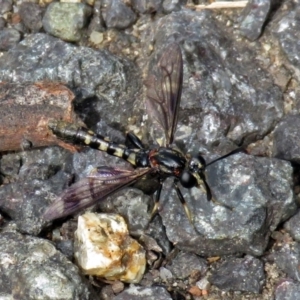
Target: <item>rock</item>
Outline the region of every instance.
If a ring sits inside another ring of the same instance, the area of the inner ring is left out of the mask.
[[[250,0],[247,4],[243,10],[240,17],[239,16],[240,22],[240,30],[242,35],[243,35],[251,41],[258,39],[262,31],[270,12],[272,2],[276,2],[271,0],[266,1],[264,0]]]
[[[300,125],[300,115],[288,115],[284,118],[283,118],[274,131],[273,153],[274,157],[281,158],[279,159],[289,160],[300,164],[300,150],[299,146],[300,140],[300,134],[298,129]]]
[[[102,214],[86,213],[78,218],[78,228],[75,234],[75,258],[78,264],[85,274],[93,275],[104,278],[108,280],[119,280],[130,283],[138,283],[141,279],[145,271],[146,263],[145,252],[139,244],[128,235],[127,225],[122,217],[118,215],[108,214]]]
[[[35,3],[31,2],[24,2],[20,5],[19,12],[20,18],[23,23],[29,30],[33,32],[39,32],[43,25],[42,24],[43,10],[41,6]]]
[[[53,2],[48,6],[43,19],[43,26],[45,31],[66,41],[72,42],[76,42],[81,39],[82,31],[87,22],[87,19],[91,13],[91,9],[83,3],[71,3]]]
[[[1,297],[7,299],[36,299],[53,300],[57,299],[74,300],[92,300],[97,299],[92,289],[80,274],[78,268],[74,265],[65,257],[47,240],[24,235],[14,232],[2,232],[0,236],[0,249],[1,257],[0,261],[1,271],[0,279],[1,293]]]
[[[126,5],[123,1],[119,0],[112,0],[108,2],[108,3],[104,17],[104,20],[107,26],[107,27],[112,28],[124,29],[132,25],[136,20],[136,16],[135,14],[130,7]]]
[[[21,34],[16,30],[12,28],[5,28],[1,30],[0,31],[0,50],[7,51],[13,47],[18,44],[21,38]]]
[[[127,289],[118,295],[113,298],[113,300],[129,300],[127,299],[134,300],[146,299],[149,300],[171,300],[172,298],[165,288],[157,286],[147,287],[131,286],[131,287]]]
[[[215,285],[219,288],[223,290],[227,290],[244,291],[255,293],[257,294],[260,293],[265,282],[265,277],[263,263],[259,259],[249,256],[244,257],[246,258],[232,258],[226,259],[224,263],[214,272],[210,280],[211,283]]]

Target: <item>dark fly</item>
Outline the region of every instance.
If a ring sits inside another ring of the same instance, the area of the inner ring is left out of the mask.
[[[174,187],[180,200],[184,206],[187,216],[191,220],[192,216],[185,202],[182,194],[178,186],[179,181],[184,188],[190,188],[194,187],[205,188],[209,199],[211,198],[210,191],[205,179],[204,171],[205,167],[205,161],[201,156],[188,158],[172,145],[176,128],[180,104],[183,76],[183,64],[181,50],[177,44],[171,44],[164,51],[157,65],[157,74],[149,76],[146,82],[147,92],[146,104],[148,113],[157,123],[165,134],[165,142],[162,146],[152,149],[145,148],[140,139],[131,133],[127,136],[135,148],[130,148],[114,143],[103,137],[85,129],[76,127],[76,125],[54,120],[49,123],[49,128],[60,138],[73,143],[80,143],[126,160],[136,168],[132,171],[119,169],[111,167],[98,167],[92,174],[69,187],[58,198],[44,213],[44,219],[51,220],[72,214],[90,206],[123,188],[132,184],[147,174],[152,173],[156,174],[160,180],[160,185],[155,197],[155,203],[152,216],[158,207],[158,203],[164,180],[171,175],[174,179]]]

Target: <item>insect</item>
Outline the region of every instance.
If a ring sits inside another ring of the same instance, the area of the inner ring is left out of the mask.
[[[52,120],[49,124],[49,128],[60,138],[73,143],[80,143],[105,152],[109,154],[126,160],[136,168],[132,170],[123,170],[111,167],[98,167],[92,174],[72,185],[63,192],[52,205],[47,208],[43,216],[47,220],[52,220],[72,214],[90,206],[125,187],[134,183],[147,174],[156,174],[159,179],[159,187],[156,193],[152,217],[158,209],[160,196],[164,180],[170,176],[174,178],[173,185],[189,219],[192,220],[192,215],[186,203],[178,185],[179,182],[184,188],[200,187],[205,188],[209,201],[212,195],[205,179],[204,172],[206,165],[202,156],[188,158],[172,145],[177,124],[182,89],[183,73],[183,61],[180,47],[176,44],[170,44],[163,52],[158,62],[156,76],[150,75],[145,84],[147,88],[147,95],[146,104],[149,115],[154,119],[164,132],[165,136],[165,144],[152,149],[145,148],[140,139],[131,132],[126,136],[135,148],[131,148],[114,143],[103,137],[83,128],[79,128],[74,124],[70,124],[63,121]]]

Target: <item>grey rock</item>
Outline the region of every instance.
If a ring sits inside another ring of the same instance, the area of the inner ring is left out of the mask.
[[[0,0],[0,14],[3,14],[11,11],[12,10],[13,2],[12,0]]]
[[[68,3],[54,2],[49,4],[43,18],[43,26],[45,31],[66,41],[72,42],[76,42],[80,40],[82,35],[82,30],[85,26],[87,22],[87,19],[91,13],[91,9],[83,3]]]
[[[37,235],[45,226],[45,222],[42,220],[41,215],[46,207],[55,197],[56,193],[60,193],[67,185],[71,178],[70,174],[60,169],[62,165],[57,165],[57,162],[66,160],[70,154],[65,150],[53,147],[42,150],[35,150],[28,152],[22,152],[22,166],[19,172],[18,180],[8,184],[3,185],[0,190],[0,209],[7,214],[11,219],[15,221],[20,231],[25,233]],[[16,153],[14,159],[13,154],[9,154],[12,161],[20,159]]]
[[[108,4],[104,17],[105,22],[107,27],[111,28],[124,29],[132,25],[136,20],[136,15],[129,6],[126,5],[123,1],[119,0],[111,0]]]
[[[100,0],[96,0],[93,6],[92,18],[89,24],[88,29],[89,33],[93,32],[91,31],[96,31],[101,32],[105,31],[104,22],[101,12],[101,2]]]
[[[274,260],[277,266],[283,271],[289,275],[287,276],[299,282],[300,278],[300,271],[298,265],[299,267],[300,261],[300,245],[297,241],[292,243],[285,243],[275,249],[273,253],[272,253],[270,257]]]
[[[278,158],[292,161],[300,164],[300,151],[299,147],[300,139],[300,134],[298,129],[300,125],[300,115],[288,115],[279,123],[274,131],[273,155]]]
[[[299,282],[295,282],[289,279],[283,279],[285,280],[281,280],[278,284],[275,291],[275,300],[290,300],[299,299],[300,297],[300,286]]]
[[[74,256],[74,242],[70,240],[67,240],[63,241],[58,241],[56,244],[56,248],[60,251],[71,261],[73,260]]]
[[[195,254],[181,251],[178,254],[171,262],[170,264],[166,265],[166,268],[169,269],[172,273],[174,277],[181,279],[185,279],[189,277],[192,273],[196,271],[203,276],[207,270],[208,268],[207,264],[205,260],[206,259],[201,258],[196,255]]]
[[[161,218],[158,216],[157,216],[150,222],[149,227],[147,230],[147,233],[156,240],[158,244],[161,248],[163,253],[166,255],[171,251],[172,247],[172,245],[168,239],[168,236],[167,238],[165,227],[163,226]],[[153,206],[153,203],[151,203],[152,205],[150,206]]]
[[[299,25],[298,18],[300,10],[300,6],[298,2],[291,1],[293,2],[285,3],[289,5],[283,9],[276,17],[275,21],[272,25],[271,29],[273,34],[277,38],[282,51],[285,56],[290,63],[292,67],[299,69],[300,67],[300,55],[299,57],[300,46],[297,42],[299,38]]]
[[[171,13],[171,12],[180,10],[187,2],[187,0],[164,0],[162,5],[165,12],[167,13]]]
[[[271,7],[274,0],[250,0],[247,4],[243,10],[240,17],[239,16],[240,22],[240,30],[242,35],[243,35],[251,41],[258,39],[261,34],[263,27],[270,12]]]
[[[2,17],[0,17],[0,30],[4,29],[4,28],[6,24],[6,20]]]
[[[5,28],[1,30],[0,31],[0,50],[7,51],[12,48],[19,43],[19,42],[21,38],[21,34],[16,30],[12,28]]]
[[[5,258],[0,265],[1,273],[0,277],[1,295],[12,299],[52,299],[66,299],[79,300],[98,299],[89,286],[80,275],[78,268],[67,259],[49,242],[45,240],[23,235],[13,232],[2,232],[0,236],[0,249],[1,257]]]
[[[34,32],[39,32],[43,25],[42,24],[43,10],[41,6],[36,3],[30,2],[22,2],[19,8],[19,13],[21,20],[26,27],[31,31]]]
[[[7,154],[5,155],[1,158],[0,173],[11,178],[12,178],[16,179],[20,169],[21,165],[21,157],[17,154],[13,153],[15,154]]]
[[[118,295],[112,298],[114,300],[138,300],[142,299],[153,300],[170,300],[172,299],[170,295],[164,287],[153,286],[151,287],[147,287],[131,286],[131,287],[125,290]]]
[[[265,282],[265,278],[264,269],[263,263],[258,259],[250,256],[246,256],[245,258],[230,258],[226,259],[224,263],[215,271],[210,279],[211,282],[219,288],[223,290],[229,290],[251,292],[256,294],[260,293],[262,289]]]
[[[287,232],[292,236],[292,238],[298,242],[300,242],[300,212],[298,209],[298,212],[287,221],[284,223],[284,227]]]
[[[165,181],[161,196],[161,207],[159,211],[166,229],[169,240],[175,244],[180,249],[207,256],[221,255],[240,252],[255,255],[261,255],[267,245],[270,233],[275,230],[278,224],[296,212],[296,206],[293,195],[292,186],[292,174],[293,170],[289,163],[281,160],[255,157],[243,154],[236,154],[210,165],[207,169],[207,182],[217,203],[209,202],[204,188],[180,189],[194,217],[193,226],[189,221],[172,186],[172,179]]]
[[[249,47],[230,39],[224,28],[210,17],[210,12],[204,11],[196,13],[184,10],[159,19],[144,38],[143,42],[144,46],[155,40],[155,50],[150,62],[149,71],[156,68],[157,59],[162,51],[168,44],[175,42],[179,43],[183,52],[184,66],[184,75],[181,105],[182,109],[179,114],[179,122],[175,137],[176,144],[183,146],[192,153],[205,153],[218,152],[225,154],[242,143],[247,144],[262,137],[271,130],[283,115],[282,94],[269,75],[260,68],[255,62],[255,53],[251,51]],[[150,124],[150,129],[158,135],[163,133]],[[145,46],[145,54],[149,47]],[[239,58],[243,52],[243,59]]]
[[[34,82],[46,80],[63,82],[71,88],[78,96],[82,110],[79,115],[85,119],[82,112],[93,110],[93,116],[88,116],[88,118],[93,118],[96,124],[101,119],[117,129],[118,125],[122,127],[126,124],[133,111],[132,105],[137,93],[139,92],[142,82],[138,77],[139,73],[132,62],[120,59],[105,51],[98,51],[85,47],[77,47],[45,34],[35,34],[29,36],[22,41],[20,45],[4,55],[0,59],[0,81],[27,82]],[[95,97],[90,101],[93,98],[85,99],[89,97]]]
[[[132,3],[132,5],[136,11],[137,10],[140,14],[152,13],[156,12],[160,10],[162,4],[162,0],[133,0]]]

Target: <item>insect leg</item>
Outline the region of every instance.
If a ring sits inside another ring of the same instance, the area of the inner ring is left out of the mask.
[[[179,188],[177,182],[178,184],[178,180],[176,178],[174,181],[174,187],[178,196],[178,197],[184,208],[186,214],[188,218],[192,225],[193,221],[193,215],[188,207],[182,194]]]
[[[163,185],[163,181],[160,181],[160,184],[155,196],[154,206],[153,207],[150,218],[149,223],[152,221],[157,212],[159,208],[159,204],[160,196],[162,189]]]
[[[205,187],[205,190],[207,195],[207,199],[208,201],[212,201],[214,204],[222,206],[230,210],[232,210],[234,209],[230,207],[225,204],[221,203],[215,199],[212,195],[210,188],[207,182],[206,181],[205,174],[199,172],[199,175],[202,180]]]
[[[204,185],[206,194],[207,196],[207,200],[210,201],[210,200],[214,202],[215,200],[213,199],[211,191],[209,186],[207,182],[206,181],[205,174],[201,172],[198,173]]]

